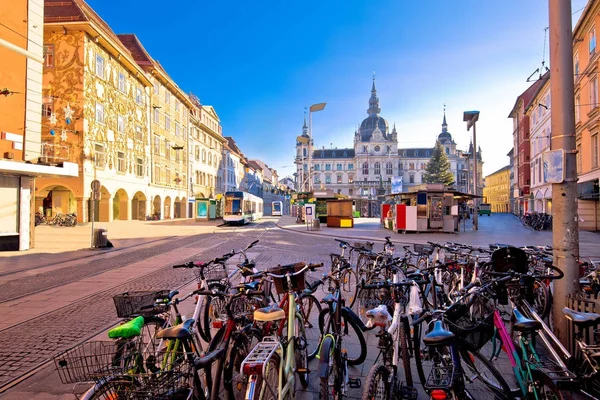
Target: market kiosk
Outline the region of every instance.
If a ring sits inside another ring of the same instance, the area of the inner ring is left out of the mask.
[[[395,194],[386,196],[386,203],[389,207],[383,224],[386,229],[390,229],[396,232],[457,232],[459,228],[459,204],[475,196],[457,191],[446,187],[442,184],[426,184],[419,186],[408,192]]]

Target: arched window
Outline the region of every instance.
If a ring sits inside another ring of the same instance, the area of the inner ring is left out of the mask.
[[[403,169],[403,164],[404,163],[400,162],[399,161],[398,166],[399,171],[402,171]]]
[[[363,175],[368,175],[369,173],[369,166],[367,162],[364,162],[363,165]]]
[[[344,151],[343,156],[343,157],[347,157],[348,156],[346,151]]]
[[[391,162],[387,162],[386,167],[386,174],[388,175],[392,175],[393,173],[392,163]]]
[[[305,147],[303,150],[303,156],[306,157],[307,155],[307,150]]]
[[[376,162],[374,166],[374,171],[375,175],[380,175],[381,173],[380,163],[378,162]]]
[[[367,153],[367,146],[363,146],[363,153]]]
[[[449,147],[446,147],[446,154],[450,154],[450,152]]]

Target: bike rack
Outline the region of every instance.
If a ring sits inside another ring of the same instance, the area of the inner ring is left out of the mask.
[[[240,371],[243,375],[245,365],[256,364],[262,365],[262,371],[263,377],[265,374],[265,367],[270,359],[280,346],[279,342],[276,337],[270,336],[266,336],[262,341],[258,343],[246,357],[241,364]]]

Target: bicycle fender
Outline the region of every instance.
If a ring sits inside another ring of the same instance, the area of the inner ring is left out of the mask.
[[[335,342],[334,338],[330,335],[326,335],[321,342],[319,351],[318,355],[319,361],[318,369],[317,370],[319,377],[323,378],[327,378],[329,373],[329,360],[332,354]]]
[[[368,328],[363,322],[357,314],[351,309],[347,307],[343,307],[342,310],[342,317],[346,319],[352,320],[359,328],[362,332],[370,331],[370,330],[374,328]]]

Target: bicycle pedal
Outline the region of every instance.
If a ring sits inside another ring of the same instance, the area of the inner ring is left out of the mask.
[[[296,371],[297,374],[310,374],[311,370],[310,370],[307,368],[297,368]]]
[[[351,378],[348,380],[348,384],[350,388],[360,388],[361,386],[361,382],[360,378]]]

